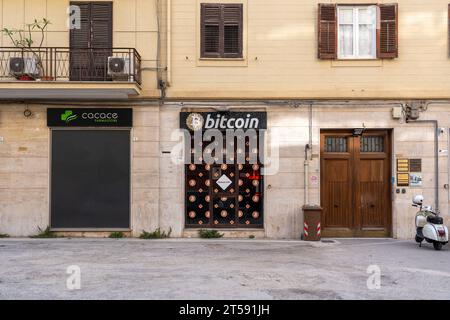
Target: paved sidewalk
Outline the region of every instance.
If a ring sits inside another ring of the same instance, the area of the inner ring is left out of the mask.
[[[340,239],[333,243],[312,243],[297,241],[171,239],[167,240],[107,239],[0,239],[0,299],[422,299],[450,299],[450,245],[445,246],[439,253],[426,243],[421,249],[412,241],[400,241],[389,239]],[[72,291],[66,288],[67,266],[76,265],[81,268],[81,289]],[[367,268],[371,265],[377,265],[381,271],[381,289],[369,290],[367,286]]]

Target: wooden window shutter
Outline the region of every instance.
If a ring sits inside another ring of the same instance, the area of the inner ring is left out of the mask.
[[[71,5],[79,6],[81,15],[81,29],[70,29],[70,48],[112,48],[112,2],[97,3],[81,2],[71,2]]]
[[[112,48],[112,3],[108,2],[104,3],[92,3],[91,14],[91,24],[92,37],[91,48]]]
[[[379,4],[379,23],[377,33],[377,54],[378,58],[398,58],[398,4]]]
[[[318,17],[318,59],[337,59],[337,25],[336,4],[319,4]]]
[[[223,37],[221,37],[221,41],[224,41],[220,48],[223,48],[223,57],[228,58],[238,58],[242,57],[242,36],[243,14],[242,15],[243,8],[243,4],[222,4],[223,12]]]
[[[207,57],[216,58],[220,57],[220,35],[221,15],[220,4],[201,4],[201,57]]]
[[[242,57],[243,45],[243,4],[211,4],[201,4],[201,57],[210,58],[238,58]]]
[[[71,2],[71,5],[77,5],[80,9],[80,19],[81,29],[70,29],[70,48],[89,48],[91,43],[90,34],[90,28],[91,30],[90,22],[91,18],[90,17],[90,3],[81,3]]]

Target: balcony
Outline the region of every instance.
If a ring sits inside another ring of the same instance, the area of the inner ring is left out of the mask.
[[[54,47],[32,48],[8,48],[2,47],[0,51],[0,99],[94,99],[124,99],[140,93],[141,87],[141,58],[138,52],[133,48],[119,48],[95,49]]]

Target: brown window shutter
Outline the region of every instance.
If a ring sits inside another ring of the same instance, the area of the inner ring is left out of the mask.
[[[217,58],[220,57],[220,37],[221,15],[221,8],[219,4],[201,4],[201,57]]]
[[[379,4],[379,23],[377,33],[377,52],[378,58],[398,58],[398,4]]]
[[[243,10],[243,4],[222,4],[223,12],[223,36],[221,40],[223,39],[223,45],[221,46],[223,49],[223,57],[228,58],[238,58],[242,57],[242,40]]]
[[[92,23],[91,27],[92,33],[91,35],[92,39],[92,48],[111,48],[112,46],[112,7],[112,2],[106,2],[104,3],[92,3],[91,14]]]
[[[70,48],[89,48],[91,41],[90,34],[89,30],[91,29],[90,21],[91,21],[90,15],[91,13],[90,8],[90,4],[86,3],[78,3],[72,2],[69,4],[79,6],[80,10],[80,15],[81,29],[73,29],[75,28],[70,29]]]
[[[318,21],[318,59],[337,59],[337,25],[336,4],[319,4]]]

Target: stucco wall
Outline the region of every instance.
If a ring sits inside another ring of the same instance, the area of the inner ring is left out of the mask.
[[[377,3],[399,3],[399,58],[391,60],[335,61],[317,59],[317,3],[375,3],[370,0],[351,1],[309,0],[232,0],[231,2],[244,3],[246,9],[244,13],[244,59],[240,61],[205,61],[200,59],[199,18],[201,0],[172,0],[171,80],[171,86],[168,90],[168,97],[179,98],[307,98],[319,99],[324,98],[393,98],[450,98],[450,86],[447,80],[450,70],[450,61],[448,57],[448,0],[430,0],[425,2],[421,0],[384,0]]]
[[[383,102],[371,102],[381,104],[377,106],[366,106],[362,103],[350,106],[331,105],[313,106],[312,135],[313,159],[310,164],[309,182],[312,176],[319,177],[317,184],[310,183],[309,194],[309,202],[315,204],[320,203],[320,130],[327,129],[364,127],[369,128],[392,129],[392,176],[395,178],[396,158],[421,158],[423,162],[423,188],[406,188],[406,193],[395,194],[396,185],[393,186],[392,199],[392,214],[393,236],[402,239],[414,237],[414,217],[416,210],[411,205],[412,195],[423,194],[427,204],[434,205],[434,130],[432,124],[414,124],[392,119],[392,105],[383,105]],[[267,107],[269,141],[266,146],[268,153],[271,147],[270,137],[276,130],[279,137],[279,170],[276,174],[265,177],[265,190],[264,215],[265,221],[264,236],[270,238],[299,238],[302,231],[303,218],[301,208],[304,203],[304,149],[309,140],[309,106],[292,107],[274,106]],[[161,214],[166,216],[164,226],[177,226],[176,230],[182,227],[184,204],[183,166],[175,166],[169,161],[161,161],[161,172],[166,172],[164,179],[170,180],[170,190],[161,191],[168,196],[161,195]],[[421,119],[439,119],[439,127],[444,127],[444,131],[439,137],[439,149],[448,150],[449,105],[430,105],[427,111],[421,114]],[[449,191],[444,189],[444,185],[449,183],[447,154],[443,153],[439,158],[440,191],[440,209],[444,218],[450,222],[449,207]],[[169,139],[168,133],[178,127],[177,117],[182,107],[174,104],[162,108],[161,117],[168,120],[161,129],[163,139]],[[248,108],[261,108],[261,105],[247,106],[234,105],[229,111],[239,111]],[[189,110],[203,110],[194,104],[189,104]],[[176,142],[164,142],[165,146],[173,146]],[[191,235],[194,233],[185,231],[183,235]],[[162,208],[169,208],[168,212]]]
[[[25,236],[37,233],[39,227],[44,230],[49,224],[49,173],[50,131],[46,123],[46,106],[40,105],[2,105],[0,111],[0,233],[6,233],[12,236]],[[131,158],[132,217],[133,235],[138,236],[142,230],[155,230],[159,224],[159,111],[157,106],[133,107],[133,120],[134,124],[131,134]],[[24,117],[23,112],[27,106],[32,111],[32,115],[29,119]]]
[[[142,85],[143,91],[143,96],[156,95],[157,85],[156,68],[158,35],[156,0],[108,0],[113,2],[113,47],[130,48],[136,48],[141,56],[143,68],[154,68],[143,70],[142,75],[143,81]],[[37,19],[47,18],[51,23],[48,28],[43,45],[45,47],[69,47],[69,30],[67,26],[68,15],[67,10],[70,4],[70,0],[0,0],[0,28],[19,29],[24,28],[24,24],[32,22]],[[7,36],[3,34],[0,37],[0,47],[9,47],[13,45]],[[41,39],[37,34],[34,39]]]
[[[0,233],[7,233],[13,236],[24,236],[36,233],[38,227],[45,228],[49,222],[49,130],[46,125],[46,105],[28,105],[33,114],[31,118],[25,118],[23,114],[24,105],[1,105],[0,114]],[[138,236],[142,230],[152,231],[158,227],[164,230],[172,229],[172,236],[196,236],[184,230],[184,166],[172,163],[170,152],[179,141],[171,135],[179,126],[179,113],[182,109],[181,105],[174,104],[162,106],[133,106],[134,126],[132,130],[132,218],[133,236]],[[423,193],[427,203],[434,204],[434,170],[433,129],[431,124],[408,124],[391,118],[391,106],[368,107],[361,104],[350,106],[327,105],[314,107],[312,125],[313,159],[310,165],[310,176],[320,177],[319,141],[320,129],[333,128],[352,128],[364,126],[368,128],[385,128],[393,130],[393,153],[392,166],[394,175],[396,157],[423,158],[423,188],[407,188],[407,194],[392,194],[393,220],[393,237],[409,238],[413,236],[415,208],[410,207],[413,194]],[[304,203],[304,147],[309,140],[308,106],[293,107],[276,105],[267,107],[269,132],[278,131],[280,137],[279,160],[279,172],[265,179],[265,225],[264,234],[256,234],[270,238],[298,238],[302,228],[302,218],[301,207]],[[427,111],[421,114],[421,119],[438,119],[440,127],[446,129],[439,137],[439,149],[448,150],[448,129],[450,125],[450,105],[430,105]],[[440,157],[440,206],[443,217],[449,222],[449,192],[442,186],[449,183],[448,156],[444,152]],[[320,203],[320,184],[310,185],[309,195],[311,203]],[[246,107],[236,105],[230,110],[242,110]],[[261,104],[248,107],[262,109]],[[271,150],[270,136],[266,148]]]

